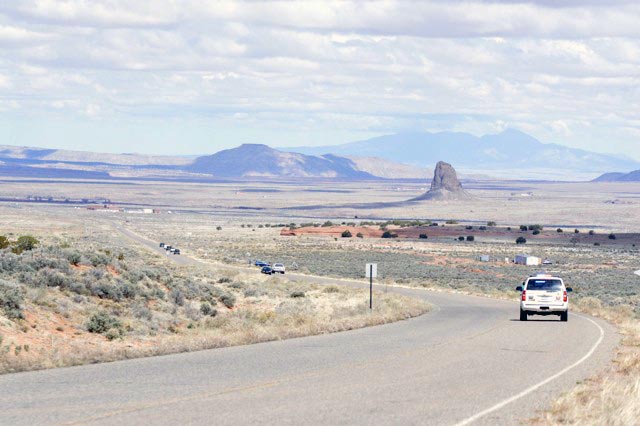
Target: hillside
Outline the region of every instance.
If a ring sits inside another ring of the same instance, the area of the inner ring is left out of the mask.
[[[599,174],[611,169],[626,170],[634,170],[640,166],[638,162],[628,159],[571,148],[555,144],[545,144],[525,133],[511,129],[500,133],[478,137],[467,133],[451,132],[430,133],[426,132],[417,132],[393,134],[345,144],[332,146],[287,148],[287,150],[309,154],[329,153],[345,156],[371,156],[422,167],[426,167],[444,159],[462,169],[486,172],[496,170],[508,171],[507,175],[519,172],[547,170],[558,176],[568,174],[565,172]]]
[[[210,174],[219,177],[311,177],[357,179],[371,179],[376,178],[372,174],[359,170],[352,160],[334,155],[313,156],[275,150],[266,145],[256,144],[244,144],[236,148],[224,150],[212,155],[199,157],[184,170],[196,173]]]
[[[611,173],[606,173],[593,180],[593,182],[640,182],[640,170],[636,170],[629,173],[619,173],[615,172]]]
[[[191,164],[193,157],[185,156],[170,156],[150,155],[131,153],[116,154],[69,150],[47,149],[43,148],[0,145],[0,158],[5,159],[14,159],[44,162],[60,162],[83,163],[125,165],[143,165],[147,166],[152,165],[175,166]]]

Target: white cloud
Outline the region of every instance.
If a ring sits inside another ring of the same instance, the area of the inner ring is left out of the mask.
[[[13,100],[11,113],[47,118],[80,115],[142,120],[161,117],[215,120],[229,129],[247,124],[294,133],[300,129],[320,134],[379,133],[410,129],[450,129],[487,132],[515,126],[543,138],[586,146],[606,129],[621,140],[619,146],[632,146],[640,99],[640,25],[640,7],[633,2],[621,2],[612,7],[608,2],[513,2],[314,2],[296,3],[169,1],[152,2],[67,0],[33,0],[0,4],[0,85],[7,99]]]

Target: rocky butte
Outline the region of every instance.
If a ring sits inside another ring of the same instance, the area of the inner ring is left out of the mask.
[[[430,200],[447,200],[466,199],[471,197],[463,188],[458,179],[455,169],[448,163],[441,161],[435,166],[433,181],[432,179],[430,190],[422,195],[411,200],[411,201]]]

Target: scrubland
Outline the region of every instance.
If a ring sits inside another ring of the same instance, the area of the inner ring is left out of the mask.
[[[364,278],[364,263],[377,262],[381,282],[391,285],[441,289],[515,300],[518,296],[515,287],[529,274],[544,271],[562,276],[568,285],[573,287],[572,310],[603,318],[617,326],[622,338],[614,362],[608,370],[580,384],[557,400],[549,410],[530,422],[537,424],[600,424],[623,425],[634,424],[640,413],[640,278],[633,272],[639,269],[638,258],[639,250],[632,244],[607,244],[596,246],[589,244],[553,244],[542,241],[519,246],[511,239],[505,240],[476,238],[474,242],[460,241],[450,238],[416,240],[319,237],[315,236],[281,237],[278,229],[257,224],[224,223],[221,230],[208,224],[209,218],[194,216],[181,218],[185,227],[196,231],[184,237],[185,245],[192,254],[208,261],[244,264],[247,256],[267,261],[281,261],[303,273],[355,279]],[[137,231],[174,240],[181,234],[175,223],[168,226],[159,225],[155,218],[140,218],[135,221]],[[524,252],[551,260],[551,265],[529,266],[516,265],[504,260]],[[218,250],[213,240],[225,242],[225,251]],[[489,255],[490,262],[480,262],[480,255]],[[542,233],[557,232],[553,228]]]
[[[429,309],[429,304],[397,295],[380,293],[372,313],[368,308],[368,294],[364,290],[314,284],[301,281],[291,282],[285,277],[270,277],[257,273],[247,273],[222,267],[200,266],[178,266],[171,261],[125,241],[108,225],[98,222],[71,222],[52,223],[47,233],[32,235],[40,241],[35,248],[16,254],[10,247],[0,250],[0,372],[56,367],[235,345],[346,330],[404,319],[424,313]],[[40,225],[27,226],[29,221],[16,216],[10,233],[6,222],[1,228],[11,242],[28,227],[37,231]]]
[[[592,229],[599,234],[638,232],[637,218],[640,214],[640,184],[540,183],[479,183],[466,188],[474,196],[469,200],[405,205],[395,204],[424,192],[427,182],[380,182],[361,183],[314,182],[234,182],[195,184],[145,182],[105,183],[92,188],[80,183],[27,182],[2,186],[0,195],[19,198],[34,193],[59,197],[106,197],[113,201],[163,209],[161,215],[136,215],[47,206],[3,205],[0,233],[14,239],[28,232],[42,241],[38,249],[19,255],[2,252],[3,267],[0,287],[17,303],[24,318],[11,318],[12,302],[0,315],[0,366],[4,371],[65,365],[238,344],[346,329],[403,318],[429,309],[413,301],[383,294],[373,316],[367,313],[364,293],[340,287],[327,287],[225,268],[246,265],[250,259],[285,263],[289,271],[332,277],[363,279],[365,262],[378,262],[379,283],[425,288],[433,288],[516,299],[515,287],[529,274],[543,270],[561,275],[574,290],[571,309],[601,317],[617,325],[622,338],[615,361],[608,371],[578,385],[532,422],[542,424],[633,424],[640,415],[640,278],[632,272],[640,270],[638,244],[604,241],[598,246],[583,241],[558,243],[530,237],[525,245],[516,245],[513,238],[476,237],[474,242],[432,236],[424,240],[349,238],[309,236],[280,237],[281,225],[331,222],[357,223],[392,218],[458,222],[474,227],[494,220],[501,227],[541,222],[545,227],[543,234],[578,229],[583,234]],[[184,254],[202,260],[203,268],[179,267],[119,239],[108,224],[111,220],[149,239],[179,246]],[[533,267],[520,266],[504,261],[522,252],[553,261],[552,265]],[[480,262],[481,255],[489,255],[491,262]]]

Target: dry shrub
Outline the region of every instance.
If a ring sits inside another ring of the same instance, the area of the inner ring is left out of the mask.
[[[576,303],[576,309],[604,319],[615,324],[623,338],[613,364],[607,371],[578,385],[571,391],[561,396],[544,416],[532,420],[536,424],[577,424],[628,425],[636,424],[640,418],[640,323],[634,315],[633,307],[626,305],[611,307],[603,307],[599,300],[594,298],[585,298]]]

